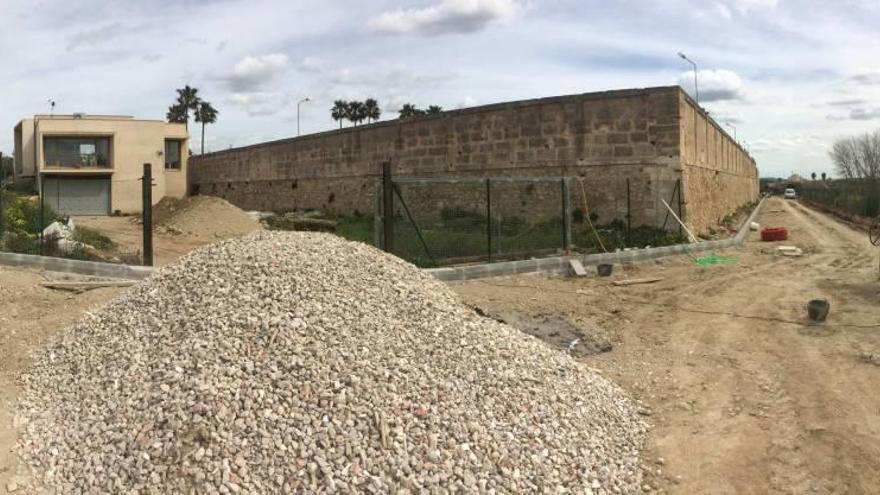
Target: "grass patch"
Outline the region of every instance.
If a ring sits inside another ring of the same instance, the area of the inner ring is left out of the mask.
[[[72,240],[91,246],[99,250],[105,251],[114,249],[116,245],[109,237],[93,229],[77,226],[73,232]]]

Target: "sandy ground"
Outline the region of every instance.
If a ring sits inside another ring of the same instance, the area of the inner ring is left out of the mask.
[[[648,482],[661,491],[675,493],[880,493],[880,291],[877,272],[879,250],[870,246],[866,235],[794,203],[774,199],[765,204],[759,221],[766,226],[787,226],[792,234],[789,243],[805,250],[801,258],[786,258],[774,253],[775,245],[758,242],[755,233],[743,249],[724,253],[738,258],[735,264],[700,268],[683,258],[616,269],[613,279],[662,276],[657,284],[613,287],[607,279],[558,279],[535,276],[490,280],[452,285],[464,302],[506,320],[563,349],[579,338],[572,354],[621,384],[645,404],[646,418],[654,424],[644,457],[655,473]],[[11,449],[17,436],[11,410],[18,392],[15,379],[29,364],[28,353],[87,311],[125,289],[100,289],[78,294],[42,289],[40,273],[0,268],[0,494],[9,480],[27,480]],[[160,265],[211,239],[157,235],[157,252]],[[125,218],[101,217],[106,223],[89,224],[135,246],[140,242],[138,227]],[[805,301],[818,297],[828,298],[832,304],[828,323],[818,326],[805,324]]]
[[[724,253],[738,258],[735,264],[699,268],[686,258],[617,269],[614,278],[664,277],[656,284],[615,287],[606,278],[558,279],[533,276],[470,282],[452,285],[463,301],[489,314],[557,315],[592,333],[591,327],[601,327],[601,339],[610,339],[612,351],[578,357],[622,385],[645,404],[649,420],[654,424],[644,456],[654,473],[650,482],[659,491],[687,494],[782,493],[880,493],[880,282],[878,278],[878,249],[871,246],[866,235],[793,202],[770,198],[758,220],[763,226],[785,226],[791,231],[788,243],[760,243],[755,232],[743,249]],[[822,325],[807,325],[805,303],[812,298],[827,298],[832,305],[828,321]],[[799,245],[805,252],[800,258],[782,257],[773,251],[777,244]],[[544,337],[553,346],[565,343]]]
[[[17,378],[29,365],[31,352],[39,347],[58,331],[76,321],[84,311],[106,302],[121,290],[117,288],[101,288],[77,294],[43,288],[40,284],[44,279],[38,272],[0,267],[0,493],[7,494],[7,483],[16,482],[21,488],[14,493],[26,493],[27,470],[18,462],[16,454],[12,450],[18,437],[13,410],[18,391]]]

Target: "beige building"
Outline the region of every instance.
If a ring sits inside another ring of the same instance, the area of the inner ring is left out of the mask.
[[[187,190],[188,134],[185,125],[154,120],[139,120],[132,117],[75,114],[71,115],[37,115],[31,119],[23,119],[14,129],[15,177],[34,178],[48,205],[65,214],[72,215],[107,215],[115,212],[136,213],[142,210],[141,178],[144,163],[152,163],[153,185],[152,199],[154,204],[165,196],[183,197]]]

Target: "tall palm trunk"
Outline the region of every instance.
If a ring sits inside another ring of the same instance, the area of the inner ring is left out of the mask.
[[[204,149],[205,129],[205,122],[202,122],[201,137],[201,153],[199,154],[204,154]]]

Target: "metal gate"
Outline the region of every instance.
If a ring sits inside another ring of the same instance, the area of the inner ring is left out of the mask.
[[[110,215],[110,177],[44,177],[42,189],[45,204],[62,214],[71,216],[82,215]]]

